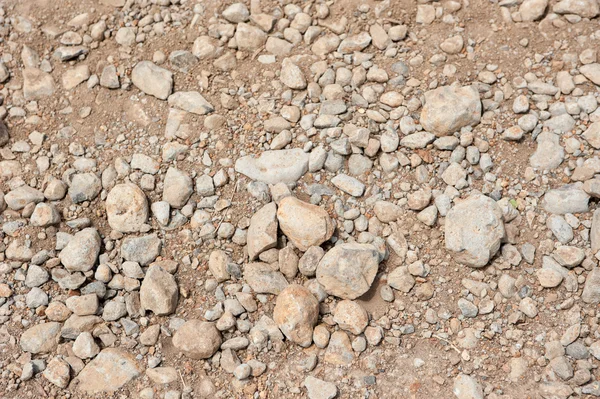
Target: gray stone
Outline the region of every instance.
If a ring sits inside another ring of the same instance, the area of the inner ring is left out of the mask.
[[[149,235],[138,237],[128,237],[124,239],[121,245],[121,255],[125,260],[139,263],[140,265],[145,266],[153,262],[160,253],[162,246],[161,240],[154,234]]]
[[[94,266],[100,252],[101,240],[100,236],[95,228],[85,228],[73,236],[64,249],[60,252],[59,257],[65,268],[71,272],[79,271],[84,272],[91,270]]]
[[[173,88],[173,74],[169,71],[156,65],[149,61],[141,61],[134,67],[131,74],[131,78],[134,85],[143,92],[162,100],[166,100],[172,92]]]
[[[178,295],[179,291],[178,286],[174,277],[160,266],[153,265],[148,268],[140,289],[140,302],[143,309],[152,311],[155,315],[169,315],[175,311],[178,301]]]
[[[316,272],[316,276],[318,281],[330,295],[334,295],[343,299],[355,299],[362,295],[369,290],[377,272],[379,264],[379,254],[376,248],[369,244],[345,243],[336,246],[327,252],[319,262]]]
[[[475,88],[471,86],[460,87],[458,86],[443,86],[433,90],[429,91],[425,93],[425,104],[422,110],[420,120],[423,127],[426,131],[433,133],[437,136],[445,136],[455,132],[466,126],[473,126],[479,123],[482,109],[479,94]]]
[[[72,384],[78,391],[91,395],[107,392],[114,392],[121,388],[121,387],[141,374],[142,370],[138,365],[133,355],[122,349],[114,348],[107,348],[102,351],[89,363],[85,367],[74,380]]]
[[[238,159],[235,164],[235,168],[236,172],[243,174],[251,179],[263,182],[268,184],[287,183],[294,183],[302,177],[308,169],[309,155],[300,149],[285,150],[265,151],[257,158],[250,156],[245,156]]]

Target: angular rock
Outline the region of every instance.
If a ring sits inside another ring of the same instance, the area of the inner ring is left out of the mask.
[[[199,115],[205,115],[214,111],[214,107],[197,91],[192,91],[184,92],[180,91],[173,94],[168,97],[168,104],[173,107]]]
[[[456,261],[472,267],[484,267],[500,248],[501,242],[505,234],[502,211],[495,201],[485,195],[475,194],[455,205],[447,214],[445,225],[445,236],[446,248],[452,252]]]
[[[319,310],[319,302],[311,292],[306,288],[302,286],[294,284],[288,286],[278,295],[273,315],[274,320],[280,329],[289,340],[303,347],[309,347],[312,343],[313,329],[318,320]]]
[[[162,100],[166,100],[172,92],[173,88],[173,76],[172,72],[160,67],[149,61],[141,61],[134,67],[131,74],[131,78],[134,85],[143,92]]]
[[[324,288],[327,293],[345,299],[355,299],[362,295],[369,290],[377,272],[379,265],[379,254],[375,247],[369,244],[345,243],[336,246],[327,252],[320,261],[317,267],[316,274],[317,280]]]
[[[143,309],[152,311],[155,315],[168,315],[174,312],[177,306],[179,290],[175,278],[161,267],[156,265],[153,265],[148,268],[140,289],[140,302]]]
[[[277,205],[273,202],[264,206],[252,216],[248,230],[247,237],[247,241],[248,255],[250,260],[254,260],[263,252],[276,246],[277,242],[277,231],[278,227],[277,216]]]
[[[36,68],[25,68],[23,71],[23,94],[26,100],[30,101],[33,100],[40,100],[46,97],[53,95],[56,90],[56,85],[51,75]]]
[[[101,243],[101,239],[96,229],[90,227],[82,230],[74,235],[63,250],[60,252],[59,257],[65,268],[71,272],[85,272],[91,270],[94,266],[100,252]]]
[[[106,348],[99,353],[91,362],[86,365],[73,381],[72,385],[79,391],[89,395],[91,395],[108,392],[114,392],[118,390],[127,383],[140,375],[142,370],[138,365],[133,355],[122,349],[114,348]]]
[[[550,190],[544,195],[543,206],[547,212],[561,215],[569,213],[584,213],[588,211],[589,195],[583,190],[577,186],[573,185],[566,185],[561,188]]]
[[[277,295],[281,293],[289,284],[281,272],[274,270],[269,264],[258,262],[253,263],[249,263],[244,266],[244,271],[243,275],[244,279],[256,293],[267,293]]]

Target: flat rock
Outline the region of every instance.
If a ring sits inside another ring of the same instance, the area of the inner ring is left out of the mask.
[[[276,246],[277,242],[277,231],[278,227],[277,216],[277,205],[273,202],[264,206],[252,216],[248,230],[247,239],[248,253],[250,260],[254,260],[263,252]]]
[[[131,78],[134,85],[143,92],[162,100],[166,100],[172,92],[173,88],[173,76],[172,72],[160,67],[149,61],[141,61],[134,67],[131,74]]]
[[[454,395],[459,399],[483,399],[484,397],[483,390],[481,386],[473,377],[463,374],[459,374],[454,380],[453,391]]]
[[[114,348],[106,348],[99,353],[91,362],[87,364],[73,381],[72,384],[79,391],[88,394],[95,394],[107,392],[115,392],[127,383],[140,375],[142,370],[138,365],[133,355],[122,349]]]
[[[336,385],[333,383],[318,379],[312,376],[307,376],[304,381],[304,386],[306,387],[308,396],[309,399],[332,399],[336,397],[338,392]]]
[[[600,6],[596,0],[561,0],[553,6],[553,11],[558,14],[574,14],[584,18],[593,18],[600,14]]]
[[[57,346],[60,338],[61,330],[61,323],[55,322],[48,322],[46,323],[42,323],[29,328],[21,335],[20,344],[22,350],[34,354],[52,352]]]
[[[49,96],[53,95],[56,90],[56,85],[51,75],[36,68],[25,68],[23,71],[23,94],[26,100],[39,100]]]
[[[189,91],[187,92],[176,92],[168,97],[168,104],[173,107],[192,113],[199,115],[205,115],[214,111],[214,107],[197,91]]]
[[[311,246],[318,246],[329,239],[333,234],[335,227],[328,213],[321,207],[304,202],[295,197],[290,196],[282,199],[277,210],[277,218],[279,222],[279,226],[282,231],[298,249],[304,252]]]
[[[300,149],[291,149],[289,150],[283,150],[265,151],[259,157],[245,156],[238,159],[235,164],[235,170],[253,180],[260,181],[268,184],[287,183],[294,183],[300,179],[308,170],[309,155]]]
[[[327,252],[320,261],[317,267],[316,274],[317,280],[324,288],[327,293],[345,299],[355,299],[359,297],[369,290],[377,272],[379,265],[379,254],[375,247],[369,244],[345,243],[336,246]]]
[[[288,285],[288,282],[281,272],[274,270],[269,264],[258,262],[253,263],[249,263],[245,265],[243,275],[244,279],[256,293],[267,293],[277,295],[281,293]]]
[[[121,245],[121,255],[125,260],[139,263],[140,265],[145,266],[153,262],[160,253],[162,246],[161,240],[154,234],[137,237],[126,237]]]
[[[567,185],[557,189],[549,190],[545,195],[543,201],[543,207],[547,212],[555,214],[580,213],[584,213],[588,211],[588,204],[590,196],[582,189],[575,185]]]
[[[493,199],[483,195],[475,194],[455,205],[447,214],[445,225],[445,236],[446,248],[452,252],[456,261],[472,267],[484,267],[500,248],[501,242],[505,234],[502,212],[500,208]]]

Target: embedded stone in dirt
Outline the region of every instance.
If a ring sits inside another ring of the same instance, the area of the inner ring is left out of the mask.
[[[124,233],[139,232],[147,221],[149,212],[147,199],[145,194],[138,186],[131,183],[117,184],[109,193],[106,200],[106,209],[108,222],[111,228],[117,231]]]
[[[238,159],[235,164],[235,168],[236,172],[243,174],[251,179],[263,182],[268,184],[287,183],[295,182],[303,176],[308,169],[309,155],[300,149],[293,149],[289,150],[284,150],[264,151],[259,157],[249,156],[245,156]]]
[[[219,348],[222,342],[221,334],[213,323],[206,322],[199,320],[193,319],[186,322],[178,329],[173,338],[173,345],[187,356],[193,359],[206,359],[211,357]]]
[[[425,93],[425,104],[422,109],[420,122],[425,130],[434,134],[439,137],[448,135],[457,131],[466,126],[473,126],[478,124],[480,120],[482,108],[479,94],[475,88],[471,86],[460,87],[452,84],[452,86],[443,86]]]
[[[379,263],[379,255],[375,247],[369,244],[348,243],[344,243],[334,247],[325,254],[317,266],[316,275],[318,281],[324,288],[327,293],[345,299],[355,299],[367,292],[372,284],[378,269]]]
[[[114,348],[106,348],[99,353],[91,362],[86,365],[73,381],[72,384],[79,391],[90,395],[116,391],[124,385],[141,374],[142,370],[135,359],[133,355],[122,349]]]
[[[491,257],[495,255],[500,248],[501,242],[505,234],[502,212],[494,200],[484,195],[474,194],[454,206],[447,214],[445,225],[445,236],[446,248],[452,252],[456,261],[472,267],[482,267],[488,264]]]

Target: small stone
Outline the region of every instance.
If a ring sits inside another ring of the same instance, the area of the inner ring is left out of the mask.
[[[140,289],[140,297],[141,305],[143,309],[152,311],[155,315],[169,315],[175,311],[178,301],[179,290],[177,284],[173,275],[169,273],[159,266],[153,265],[148,268]]]
[[[85,272],[91,270],[94,266],[100,252],[101,240],[100,236],[95,228],[86,228],[75,234],[68,243],[66,247],[60,252],[59,257],[66,269],[72,272],[80,271]]]
[[[279,226],[282,231],[299,250],[306,251],[310,247],[320,245],[331,237],[334,230],[334,226],[327,212],[323,209],[317,206],[306,203],[294,197],[290,196],[280,200],[277,212],[277,218],[279,222]]]
[[[148,201],[143,191],[137,186],[130,183],[116,185],[109,193],[106,200],[106,212],[109,225],[115,230],[124,233],[137,232],[141,231],[148,218]]]
[[[304,381],[304,386],[306,387],[308,396],[309,399],[332,399],[336,397],[338,392],[336,385],[333,383],[324,381],[311,376],[307,376]]]
[[[433,90],[429,91],[425,93],[425,104],[421,113],[421,123],[426,131],[433,133],[439,137],[448,135],[457,131],[466,126],[472,126],[479,123],[481,116],[481,102],[477,90],[470,86],[461,87],[455,86],[443,86]]]

